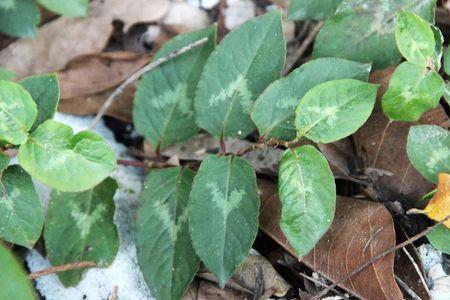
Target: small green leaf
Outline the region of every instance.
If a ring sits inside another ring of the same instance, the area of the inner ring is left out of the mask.
[[[447,48],[444,53],[444,70],[447,75],[450,75],[450,47],[447,47]]]
[[[15,75],[15,73],[9,70],[0,67],[0,80],[10,81],[14,79]]]
[[[329,143],[341,139],[350,135],[363,125],[370,115],[374,106],[376,98],[376,94],[379,86],[375,84],[371,84],[357,80],[351,79],[340,79],[326,82],[318,85],[308,91],[301,100],[296,110],[296,117],[295,122],[298,132],[299,137],[304,136],[317,143]]]
[[[40,4],[49,10],[59,14],[71,17],[82,17],[87,15],[89,0],[37,0]]]
[[[259,200],[257,189],[255,172],[247,161],[239,157],[229,156],[217,156],[209,155],[202,163],[193,184],[189,202],[189,226],[190,234],[195,251],[204,264],[219,280],[220,285],[222,288],[239,265],[247,256],[255,239],[258,228]]]
[[[8,167],[10,159],[9,160],[9,156],[4,153],[1,153],[0,151],[0,180],[1,178],[1,173]]]
[[[450,229],[449,229],[445,226],[441,224],[442,225],[439,225],[435,228],[429,233],[426,236],[432,245],[438,250],[444,253],[449,254],[450,254]]]
[[[332,80],[339,79],[350,78],[367,81],[371,66],[368,64],[363,64],[338,58],[320,58],[304,64],[291,73],[286,77],[278,80],[274,82],[259,96],[254,105],[251,116],[259,131],[261,136],[265,136],[266,139],[276,137],[286,141],[289,141],[295,138],[297,133],[295,127],[294,121],[295,109],[299,103],[299,99],[303,97],[308,90],[321,83]]]
[[[431,30],[433,31],[435,44],[434,53],[432,61],[432,68],[438,73],[441,68],[441,64],[443,52],[443,46],[444,38],[439,28],[433,25],[430,25]]]
[[[36,103],[38,112],[37,117],[31,129],[31,131],[35,130],[40,124],[49,119],[53,119],[59,102],[60,94],[60,89],[58,80],[56,74],[52,73],[53,74],[47,74],[27,77],[19,82],[30,94],[32,98]]]
[[[113,197],[117,188],[117,184],[115,180],[108,178],[92,189],[79,193],[67,193],[54,190],[51,195],[44,232],[45,245],[49,260],[54,266],[83,261],[93,261],[97,263],[97,267],[108,267],[114,259],[119,247],[119,240],[117,230],[113,220],[115,208]],[[84,270],[74,270],[58,273],[58,277],[65,286],[74,286],[79,282]]]
[[[0,299],[5,300],[17,299],[24,300],[36,300],[33,287],[31,283],[21,265],[17,260],[0,242],[0,270],[2,270],[0,273]]]
[[[137,254],[140,267],[145,279],[153,294],[158,299],[181,299],[184,293],[193,279],[199,267],[199,262],[191,243],[188,227],[188,201],[192,183],[195,173],[187,168],[174,167],[165,169],[151,171],[145,183],[140,199],[141,207],[137,210],[136,231]]]
[[[409,159],[413,165],[422,175],[433,183],[437,183],[438,179],[438,173],[450,173],[450,135],[448,131],[438,126],[432,125],[419,125],[411,127],[409,132],[407,142],[407,152]]]
[[[39,198],[30,176],[18,165],[14,165],[7,168],[0,176],[0,238],[6,241],[26,247],[31,249],[40,236],[44,220],[44,218]]]
[[[275,10],[247,21],[234,31],[228,34],[209,58],[200,79],[195,99],[195,116],[197,125],[207,131],[216,138],[225,137],[245,137],[255,129],[254,125],[250,118],[250,114],[253,103],[262,91],[272,82],[277,79],[284,65],[286,51],[281,21],[281,13]]]
[[[400,52],[406,59],[412,63],[418,64],[422,66],[428,66],[435,53],[435,43],[434,34],[429,23],[425,21],[417,15],[411,12],[406,11],[402,11],[397,14],[396,20],[395,37],[397,46]]]
[[[390,118],[394,120],[413,122],[417,120],[428,110],[436,107],[444,93],[444,81],[436,72],[425,67],[408,62],[404,62],[397,67],[390,80],[388,88],[382,99],[382,105],[384,113]]]
[[[325,22],[315,41],[313,53],[313,58],[322,57],[339,57],[360,62],[372,62],[375,69],[382,69],[389,66],[397,64],[401,59],[401,55],[397,49],[395,42],[394,29],[395,31],[395,17],[398,12],[402,10],[412,11],[430,23],[434,22],[434,12],[436,0],[397,0],[393,1],[379,0],[364,1],[344,0],[339,6],[335,15]]]
[[[279,194],[282,208],[281,215],[280,226],[286,237],[297,253],[299,258],[305,256],[315,245],[325,233],[328,229],[332,222],[334,217],[336,197],[336,190],[333,175],[327,161],[321,153],[312,146],[308,145],[293,149],[286,150],[281,160],[279,174]]]
[[[36,33],[36,28],[40,21],[40,15],[39,10],[34,0],[16,0],[14,4],[9,9],[1,8],[0,6],[0,31],[9,35],[17,37],[34,37]]]
[[[117,165],[114,151],[100,135],[90,131],[82,131],[75,135],[70,127],[53,120],[47,120],[36,129],[31,135],[25,144],[21,145],[19,151],[19,161],[23,168],[34,177],[46,184],[60,191],[73,192],[81,192],[92,188],[110,175]]]
[[[290,20],[322,20],[327,18],[333,15],[336,10],[337,6],[344,0],[323,0],[319,1],[315,0],[292,0],[288,10],[288,14],[287,18]]]
[[[4,141],[16,145],[24,143],[28,136],[28,130],[32,127],[37,115],[37,108],[29,93],[21,86],[15,83],[6,81],[0,81],[0,141]]]
[[[133,118],[137,131],[143,134],[150,142],[154,148],[164,148],[178,142],[184,141],[195,135],[199,130],[195,123],[193,103],[196,87],[205,63],[210,54],[214,50],[216,39],[216,26],[211,27],[177,36],[168,42],[155,56],[155,60],[171,52],[203,38],[209,38],[206,43],[182,55],[170,60],[154,70],[147,73],[140,82],[135,97],[133,111]]]

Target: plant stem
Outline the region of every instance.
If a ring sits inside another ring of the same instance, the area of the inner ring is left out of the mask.
[[[68,270],[73,270],[90,267],[95,267],[96,263],[92,261],[84,261],[82,262],[71,263],[67,264],[53,267],[47,268],[37,272],[30,273],[28,276],[31,280],[33,280],[37,278],[59,272],[70,271]]]

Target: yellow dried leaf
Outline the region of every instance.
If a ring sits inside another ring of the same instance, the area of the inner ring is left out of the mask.
[[[437,190],[435,194],[424,210],[428,217],[439,222],[445,218],[450,215],[450,175],[443,173],[439,173],[438,177],[438,181]],[[445,220],[444,225],[450,229],[450,219],[446,221]]]

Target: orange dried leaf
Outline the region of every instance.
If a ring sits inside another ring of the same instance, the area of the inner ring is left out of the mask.
[[[428,217],[439,222],[446,218],[446,217],[450,215],[450,175],[443,173],[439,173],[438,177],[438,181],[437,190],[435,194],[424,210]],[[443,222],[446,227],[450,228],[450,220]]]

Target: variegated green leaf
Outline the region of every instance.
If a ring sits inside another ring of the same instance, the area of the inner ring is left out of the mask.
[[[15,73],[7,69],[3,68],[0,67],[0,80],[10,81],[10,80],[14,79],[15,75]]]
[[[190,234],[195,251],[204,264],[219,280],[220,286],[224,286],[230,277],[239,265],[247,256],[255,239],[258,228],[259,198],[257,190],[255,172],[247,161],[239,157],[229,156],[217,156],[209,155],[202,163],[194,181],[189,201],[189,226]]]
[[[40,237],[44,219],[39,197],[35,189],[30,176],[18,165],[14,165],[9,167],[0,174],[0,239],[29,248],[31,248]]]
[[[244,137],[253,131],[255,127],[250,118],[250,114],[253,103],[258,96],[270,83],[278,78],[285,62],[285,45],[280,12],[273,11],[247,21],[234,31],[228,34],[209,58],[200,79],[195,100],[195,116],[197,125],[215,137]]]
[[[334,217],[336,197],[336,190],[333,175],[327,161],[323,155],[312,146],[308,145],[293,149],[289,149],[285,151],[280,164],[279,177],[279,193],[281,204],[281,213],[280,226],[286,237],[297,253],[299,258],[305,256],[315,245],[328,229],[332,222]]]
[[[82,17],[87,15],[89,0],[37,0],[40,4],[49,10],[59,14],[71,17]]]
[[[409,159],[413,165],[422,175],[433,183],[437,183],[438,179],[438,173],[450,173],[450,133],[446,130],[438,126],[432,125],[419,125],[411,127],[408,135],[407,146],[407,152]]]
[[[0,273],[0,299],[5,300],[17,299],[24,300],[34,300],[36,299],[33,287],[31,283],[21,265],[17,260],[0,242],[0,270],[2,270]]]
[[[322,83],[309,90],[301,100],[296,110],[296,117],[295,122],[298,132],[299,137],[306,137],[317,143],[327,143],[339,140],[352,134],[363,125],[370,115],[375,103],[378,85],[368,83],[353,79],[341,79]]]
[[[344,0],[339,6],[334,16],[326,21],[323,27],[317,36],[314,47],[313,57],[339,57],[361,62],[372,62],[375,69],[381,69],[398,63],[401,59],[401,55],[397,49],[394,36],[395,22],[395,16],[400,10],[412,11],[430,23],[434,23],[434,12],[436,0],[397,0],[393,1],[379,0],[364,1]]]
[[[20,85],[12,82],[4,81],[0,81],[0,141],[4,141],[16,145],[24,143],[28,135],[28,130],[32,127],[37,115],[37,108],[29,93]]]
[[[118,250],[119,242],[117,230],[113,220],[115,208],[113,197],[117,188],[117,184],[115,180],[108,178],[93,189],[79,193],[68,193],[56,191],[52,192],[51,199],[48,210],[44,233],[45,244],[48,258],[54,266],[83,261],[93,261],[97,263],[97,267],[108,267],[114,259]],[[65,286],[74,286],[79,282],[84,271],[80,269],[58,273],[58,277]]]
[[[137,212],[136,231],[137,254],[140,267],[146,281],[156,299],[168,300],[173,299],[181,299],[184,293],[193,279],[199,267],[199,261],[192,247],[188,227],[188,201],[192,183],[195,173],[187,168],[174,167],[165,169],[151,171],[144,184],[144,188],[140,198],[140,206]]]
[[[177,36],[171,40],[154,56],[155,60],[171,52],[179,49],[189,44],[206,37],[208,41],[204,44],[191,50],[184,54],[172,59],[146,74],[139,84],[135,97],[133,109],[133,118],[137,131],[143,134],[155,148],[163,148],[178,142],[184,141],[198,133],[198,128],[195,124],[193,102],[196,87],[205,63],[210,54],[214,50],[215,42],[216,28],[212,26],[205,29]]]
[[[278,80],[274,82],[259,96],[254,105],[251,116],[259,131],[260,135],[265,137],[266,139],[274,137],[287,141],[294,139],[297,133],[295,128],[294,119],[295,111],[300,99],[304,96],[306,92],[318,84],[328,81],[338,79],[350,78],[367,81],[370,70],[370,64],[364,64],[350,61],[338,58],[320,58],[304,64],[284,78]]]
[[[19,148],[19,160],[22,167],[29,173],[44,183],[58,190],[69,192],[78,192],[87,190],[93,187],[110,175],[117,165],[114,151],[100,135],[91,131],[83,131],[74,135],[72,128],[68,126],[53,120],[47,120],[36,129],[30,136],[26,143]]]
[[[432,67],[437,73],[441,69],[443,52],[443,46],[444,38],[439,28],[433,25],[430,25],[431,30],[432,29],[434,37],[434,54],[432,60]]]
[[[0,31],[9,35],[17,37],[34,37],[36,33],[36,28],[40,21],[40,14],[39,9],[34,0],[15,0],[13,4],[8,0],[7,1],[7,5],[0,7]]]
[[[293,20],[311,20],[309,19],[318,20],[322,20],[327,18],[333,15],[336,10],[337,6],[344,0],[320,0],[322,1],[314,0],[292,0],[289,7],[288,14],[288,19]]]
[[[397,67],[390,80],[389,86],[382,99],[382,105],[384,113],[391,119],[412,122],[417,120],[427,111],[437,106],[444,93],[444,81],[436,72],[425,67],[408,62],[404,62]]]

